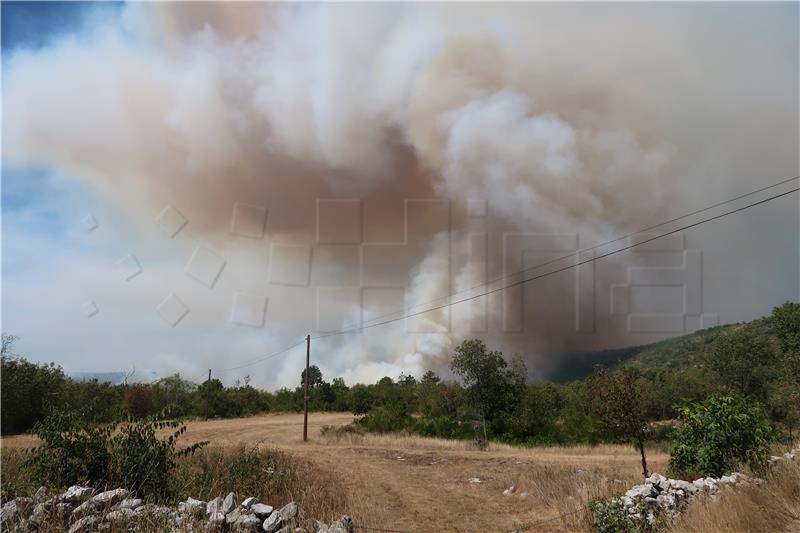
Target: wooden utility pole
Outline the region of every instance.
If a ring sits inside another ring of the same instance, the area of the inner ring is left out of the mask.
[[[303,441],[307,443],[308,418],[309,394],[309,382],[310,346],[310,335],[307,335],[306,342],[307,340],[306,366],[304,382],[305,389],[304,398],[304,418]]]
[[[206,399],[206,420],[210,419],[209,418],[210,404],[211,382],[211,369],[209,369],[208,372],[207,388]]]

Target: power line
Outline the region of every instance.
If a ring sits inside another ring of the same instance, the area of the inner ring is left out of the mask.
[[[286,347],[278,351],[265,356],[260,358],[237,366],[226,368],[211,369],[215,372],[225,372],[239,369],[255,365],[267,360],[281,355],[307,341],[304,337],[303,339],[296,343]]]
[[[597,256],[528,278],[524,279],[468,297],[397,317],[349,329],[344,329],[311,337],[312,340],[351,333],[355,333],[363,330],[403,320],[472,300],[574,268],[633,248],[732,214],[757,206],[798,191],[799,187],[732,210],[674,229],[664,233]],[[796,176],[716,204],[692,212],[681,216],[614,239],[583,250],[578,250],[567,255],[515,273],[509,274],[478,286],[485,286],[510,277],[565,259],[573,257],[580,253],[594,250],[598,248],[703,212],[787,183],[800,177]],[[305,337],[299,341],[278,351],[244,364],[232,367],[212,370],[218,372],[226,372],[252,366],[283,354],[305,342]],[[454,294],[446,298],[451,298]],[[440,298],[432,301],[444,299]]]
[[[353,333],[366,329],[395,322],[465,302],[539,279],[577,267],[633,248],[700,225],[771,201],[798,191],[799,187],[735,209],[678,228],[648,239],[581,261],[535,276],[523,279],[482,293],[406,315],[353,329],[337,331],[312,337],[312,339],[319,339],[342,334]],[[574,257],[574,253],[566,257]]]
[[[460,294],[472,292],[476,289],[489,286],[499,281],[524,274],[530,271],[573,257],[582,253],[591,251],[620,241],[667,225],[675,222],[716,208],[785,184],[800,178],[800,176],[794,176],[775,183],[699,209],[657,224],[652,225],[634,232],[629,233],[590,247],[576,250],[568,254],[515,272],[509,273],[469,288],[421,303],[416,304],[408,308],[399,309],[370,319],[367,323],[389,318],[400,313],[404,313],[412,309],[432,304],[441,300],[449,299]],[[353,323],[343,327],[339,332],[343,331],[360,330],[371,326],[365,326],[361,323]],[[314,338],[324,338],[330,334],[324,334]],[[399,320],[407,317],[399,317]]]

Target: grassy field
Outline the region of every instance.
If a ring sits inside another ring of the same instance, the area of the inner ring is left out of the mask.
[[[494,444],[486,451],[472,449],[470,443],[408,436],[353,435],[341,436],[320,434],[323,426],[348,424],[354,417],[340,413],[314,414],[310,416],[309,442],[302,443],[302,415],[290,414],[270,415],[239,419],[190,422],[185,436],[186,442],[208,440],[215,447],[235,448],[243,444],[277,448],[312,464],[320,477],[337,480],[340,498],[328,513],[350,513],[358,523],[376,527],[414,531],[509,531],[526,524],[551,519],[563,513],[572,513],[567,517],[547,522],[530,531],[565,531],[588,530],[587,518],[582,511],[584,502],[589,498],[625,488],[641,479],[638,453],[631,447],[615,446],[526,449]],[[15,436],[3,439],[3,447],[21,447],[35,445],[35,437]],[[667,458],[663,453],[653,453],[650,459],[653,469],[663,471]],[[517,488],[515,496],[503,496],[503,491],[513,483]]]
[[[188,422],[186,442],[209,440],[211,454],[239,453],[241,445],[262,447],[285,452],[302,463],[307,485],[318,489],[297,494],[286,493],[286,497],[301,500],[305,508],[328,519],[348,512],[358,523],[372,527],[418,532],[445,531],[476,532],[512,531],[525,525],[528,532],[591,531],[590,520],[584,505],[589,498],[621,492],[641,480],[639,455],[632,447],[608,445],[596,446],[522,448],[493,444],[485,451],[474,449],[469,442],[407,436],[321,432],[323,426],[345,426],[354,417],[341,413],[310,414],[309,443],[302,442],[302,414],[276,414],[239,419]],[[747,509],[750,515],[765,509],[766,497],[758,491],[732,499],[726,498],[717,507],[700,510],[675,526],[677,531],[707,531],[711,523],[707,517],[735,516],[735,508]],[[792,512],[791,488],[783,489],[784,514],[768,522],[771,531],[792,531],[792,522],[800,516]],[[4,449],[36,445],[34,436],[16,436],[2,439]],[[668,456],[655,450],[647,456],[651,471],[665,471]],[[517,487],[514,496],[504,496],[502,492],[513,484]],[[721,531],[736,531],[728,521]],[[763,531],[744,527],[740,531]],[[792,476],[782,482],[791,485]]]

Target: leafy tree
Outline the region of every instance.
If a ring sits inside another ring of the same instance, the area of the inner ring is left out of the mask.
[[[557,386],[551,383],[543,383],[528,387],[524,395],[524,399],[519,404],[512,417],[512,422],[508,439],[513,441],[534,442],[552,442],[557,441],[557,421],[563,402],[560,392]]]
[[[311,365],[308,370],[309,376],[309,387],[313,388],[322,384],[323,382],[323,376],[321,371],[317,365]],[[301,373],[301,380],[300,384],[302,388],[305,386],[306,373],[306,369],[303,369]]]
[[[152,385],[155,406],[156,410],[161,411],[167,408],[178,416],[192,414],[193,406],[193,397],[198,389],[196,384],[184,379],[178,374],[174,374],[160,379]]]
[[[640,451],[642,468],[644,477],[649,476],[648,472],[644,446],[648,430],[648,420],[646,416],[647,409],[643,397],[638,377],[635,371],[629,367],[624,367],[618,371],[611,372],[601,367],[597,367],[590,381],[590,391],[592,407],[597,416],[604,422],[610,431],[612,437],[622,440],[634,442]]]
[[[772,313],[772,321],[781,343],[783,350],[787,352],[794,351],[800,351],[800,303],[786,302],[786,303],[774,309]]]
[[[776,363],[775,352],[769,344],[766,337],[745,327],[739,326],[719,336],[712,344],[707,353],[707,359],[709,366],[720,378],[721,382],[737,393],[746,396],[750,396],[762,400],[766,398],[769,383],[775,377]]]
[[[357,384],[350,388],[350,403],[353,414],[357,416],[368,414],[374,403],[374,399],[369,388],[365,385],[361,384]]]
[[[49,411],[50,406],[61,402],[63,393],[69,382],[61,368],[52,363],[48,365],[35,364],[13,354],[14,336],[2,334],[2,353],[0,357],[0,401],[2,405],[0,412],[0,422],[3,434],[11,434],[27,431],[38,421],[42,420]]]
[[[774,328],[778,336],[781,345],[783,364],[786,371],[786,377],[792,381],[798,386],[800,386],[800,303],[785,302],[787,303],[774,309],[771,317]]]
[[[679,426],[673,434],[670,469],[679,475],[706,476],[718,477],[730,472],[743,464],[749,464],[754,470],[762,470],[769,453],[769,447],[777,435],[760,407],[741,397],[720,395],[713,395],[701,403],[693,403],[680,408]]]
[[[481,340],[475,339],[462,342],[457,348],[450,365],[454,373],[462,378],[466,387],[469,399],[482,418],[485,434],[486,432],[486,419],[490,421],[494,429],[502,429],[504,415],[511,413],[519,402],[525,386],[524,373],[518,365],[509,366],[499,351],[489,351]]]
[[[133,383],[127,387],[124,403],[126,409],[134,418],[143,418],[149,414],[153,406],[153,394],[151,389],[147,384],[137,383]]]

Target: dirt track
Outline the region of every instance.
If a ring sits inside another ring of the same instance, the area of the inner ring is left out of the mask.
[[[471,450],[465,444],[431,439],[369,436],[349,442],[338,442],[319,436],[323,425],[343,425],[352,421],[352,415],[339,413],[312,414],[310,418],[308,443],[302,443],[302,414],[268,415],[242,419],[189,422],[186,439],[190,441],[207,440],[216,445],[231,445],[265,443],[285,450],[341,474],[355,507],[351,512],[358,521],[371,526],[416,532],[441,531],[510,531],[523,524],[550,519],[566,511],[577,509],[600,484],[619,483],[622,488],[640,477],[638,456],[632,448],[607,446],[595,448],[515,448],[499,446],[489,451]],[[583,529],[579,512],[563,520],[554,520],[535,527],[529,531],[570,531]],[[3,446],[29,445],[34,442],[30,437],[18,436],[3,439]],[[653,453],[649,458],[651,469],[664,471],[666,455]],[[518,486],[517,495],[506,497],[501,493],[513,483]],[[518,497],[524,491],[531,493],[525,499]],[[480,478],[480,483],[470,482],[470,478]]]

